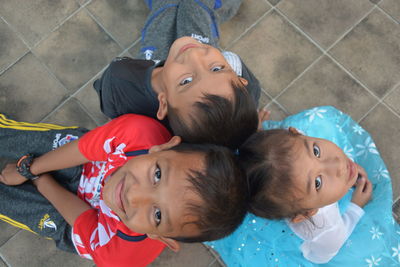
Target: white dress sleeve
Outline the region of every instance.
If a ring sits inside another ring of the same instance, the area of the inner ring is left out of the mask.
[[[304,241],[300,248],[305,258],[311,262],[320,264],[329,262],[338,252],[350,235],[364,213],[363,209],[350,201],[348,208],[344,214],[340,214],[337,202],[319,209],[317,213],[308,220],[298,223],[292,223],[288,221],[289,227]]]

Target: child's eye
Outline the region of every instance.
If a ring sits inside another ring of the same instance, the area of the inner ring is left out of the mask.
[[[220,71],[220,70],[224,69],[224,66],[215,66],[211,68],[211,71],[216,72]]]
[[[317,191],[322,187],[322,179],[319,175],[317,178],[316,176],[315,183],[315,187]]]
[[[154,215],[154,219],[156,223],[157,227],[161,222],[161,217],[162,219],[161,212],[158,208],[155,208]]]
[[[192,77],[188,77],[184,79],[180,82],[180,85],[185,85],[193,81],[193,78]]]
[[[155,170],[154,177],[154,184],[157,184],[161,179],[162,174],[161,173],[161,169],[157,166]]]
[[[314,143],[313,148],[313,152],[316,157],[320,158],[320,148],[316,145]]]

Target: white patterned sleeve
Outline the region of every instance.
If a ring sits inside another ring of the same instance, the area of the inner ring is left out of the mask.
[[[329,262],[338,252],[351,234],[357,224],[364,213],[363,209],[353,203],[350,203],[345,213],[340,214],[337,202],[320,209],[310,220],[306,220],[300,223],[289,223],[290,228],[304,241],[300,248],[305,258],[311,262],[320,264]]]

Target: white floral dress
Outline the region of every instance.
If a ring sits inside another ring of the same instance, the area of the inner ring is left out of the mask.
[[[296,127],[306,135],[330,140],[342,148],[346,155],[365,168],[373,185],[373,198],[364,208],[365,213],[355,227],[352,233],[334,258],[325,264],[315,264],[308,261],[303,257],[300,247],[303,242],[289,227],[284,220],[275,221],[263,219],[250,214],[247,215],[243,223],[232,235],[220,240],[206,243],[219,253],[224,261],[229,266],[280,266],[284,267],[311,266],[338,266],[345,267],[400,266],[400,228],[392,216],[392,192],[391,179],[387,169],[371,137],[362,127],[352,120],[349,116],[330,106],[325,106],[309,109],[280,121],[268,121],[263,124],[264,129]],[[339,208],[342,214],[346,211],[352,195],[352,189],[339,202]]]

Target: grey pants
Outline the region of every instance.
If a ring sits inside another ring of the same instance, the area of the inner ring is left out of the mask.
[[[29,181],[23,184],[16,186],[8,186],[0,183],[0,219],[12,225],[38,234],[45,237],[53,239],[56,243],[57,247],[66,251],[75,252],[71,239],[71,228],[68,224],[47,199],[46,200]],[[7,119],[4,115],[0,114],[0,157],[9,161],[15,162],[22,156],[29,153],[39,156],[81,136],[87,131],[86,129],[71,127],[63,127],[55,125],[39,123],[38,124],[17,122]],[[76,194],[82,170],[81,166],[72,168],[52,172],[53,177],[64,187],[70,191]]]
[[[213,46],[219,48],[219,25],[224,22],[232,18],[237,12],[241,4],[242,0],[144,0],[150,9],[150,13],[142,30],[141,50],[136,58],[160,60],[165,60],[168,54],[170,47],[175,40],[181,37],[186,36],[198,37],[200,39],[207,39],[207,41],[203,40],[201,41]],[[152,51],[149,59],[148,55],[148,51]]]

